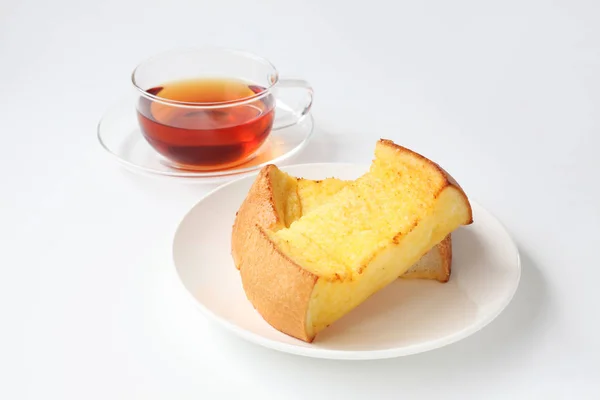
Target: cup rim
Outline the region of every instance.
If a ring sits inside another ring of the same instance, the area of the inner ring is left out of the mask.
[[[190,47],[167,50],[153,55],[139,62],[132,72],[130,77],[133,87],[144,97],[152,101],[168,105],[185,108],[204,109],[209,109],[229,107],[241,105],[253,102],[269,95],[272,89],[279,81],[279,74],[277,68],[268,60],[249,51],[226,47],[210,46],[204,46],[200,47]],[[216,51],[235,54],[253,59],[266,65],[273,70],[273,80],[262,92],[246,97],[238,99],[218,102],[201,103],[195,102],[188,102],[166,99],[149,93],[136,82],[136,72],[145,64],[155,59],[166,56],[171,53],[182,52],[182,51],[197,52]]]

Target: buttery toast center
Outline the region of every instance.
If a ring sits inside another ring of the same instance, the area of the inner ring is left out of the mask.
[[[327,202],[306,213],[286,227],[270,234],[271,239],[287,254],[301,263],[302,267],[318,276],[332,280],[351,280],[361,273],[374,255],[393,240],[404,235],[431,212],[436,195],[442,188],[445,182],[437,176],[405,163],[387,163],[383,156],[375,160],[368,173],[346,185],[329,198]]]

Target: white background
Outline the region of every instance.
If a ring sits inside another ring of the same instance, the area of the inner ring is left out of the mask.
[[[600,192],[600,3],[593,1],[406,2],[335,0],[47,1],[0,1],[0,232],[2,277],[0,281],[0,399],[210,399],[230,395],[262,398],[599,398],[600,390],[599,258]],[[517,242],[523,257],[523,279],[513,302],[496,321],[472,337],[443,349],[399,359],[367,362],[324,361],[285,355],[246,343],[208,322],[180,291],[169,259],[172,235],[181,217],[209,188],[139,176],[119,168],[101,149],[95,138],[96,125],[105,109],[129,90],[129,74],[139,61],[165,49],[206,44],[243,48],[270,59],[285,76],[300,76],[312,82],[317,96],[313,111],[319,129],[309,148],[293,162],[334,161],[370,161],[375,139],[385,136],[435,159],[455,176],[470,196],[502,220]]]

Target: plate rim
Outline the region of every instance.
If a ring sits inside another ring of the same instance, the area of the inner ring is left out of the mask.
[[[506,227],[496,216],[485,208],[478,202],[470,198],[469,203],[486,213],[501,227],[516,256],[515,264],[517,275],[514,286],[511,292],[495,312],[490,314],[475,324],[440,339],[434,339],[403,347],[374,350],[340,350],[324,349],[319,347],[301,346],[289,343],[284,343],[270,339],[249,331],[225,319],[218,316],[194,297],[186,287],[175,263],[175,243],[183,223],[192,212],[197,207],[208,198],[223,189],[245,179],[250,180],[255,174],[243,176],[218,186],[204,195],[191,207],[181,217],[172,236],[171,251],[171,262],[179,284],[188,298],[208,319],[223,327],[228,331],[250,342],[266,348],[290,354],[312,358],[340,360],[374,360],[395,358],[432,351],[460,341],[476,333],[486,327],[502,313],[512,301],[520,285],[522,272],[521,257],[518,246]],[[369,163],[333,162],[321,162],[319,163],[308,163],[294,164],[278,167],[282,170],[307,167],[315,168],[329,166],[343,167],[341,166],[366,167]]]
[[[185,170],[161,171],[152,168],[141,166],[123,158],[113,151],[105,142],[102,137],[102,127],[108,115],[123,107],[126,100],[122,99],[114,103],[104,111],[96,126],[96,138],[102,148],[107,153],[120,164],[130,170],[140,173],[165,178],[182,178],[191,180],[204,181],[223,179],[230,177],[243,178],[269,164],[279,163],[291,158],[296,155],[306,147],[314,135],[315,131],[315,119],[310,111],[303,116],[293,125],[285,128],[273,129],[273,132],[291,128],[303,123],[307,123],[306,135],[302,142],[289,151],[276,157],[250,167],[242,168],[233,167],[227,170],[205,171],[189,171]]]

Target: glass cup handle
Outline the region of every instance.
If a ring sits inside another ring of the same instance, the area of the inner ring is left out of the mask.
[[[273,125],[272,130],[282,129],[299,123],[310,111],[313,101],[313,91],[312,87],[306,80],[289,78],[284,78],[279,80],[275,86],[275,95],[277,104],[277,108],[275,114],[275,119]],[[285,100],[280,98],[280,91],[285,92],[300,92],[305,94],[302,99],[297,99],[289,105]],[[295,90],[287,90],[289,89],[297,89]]]

